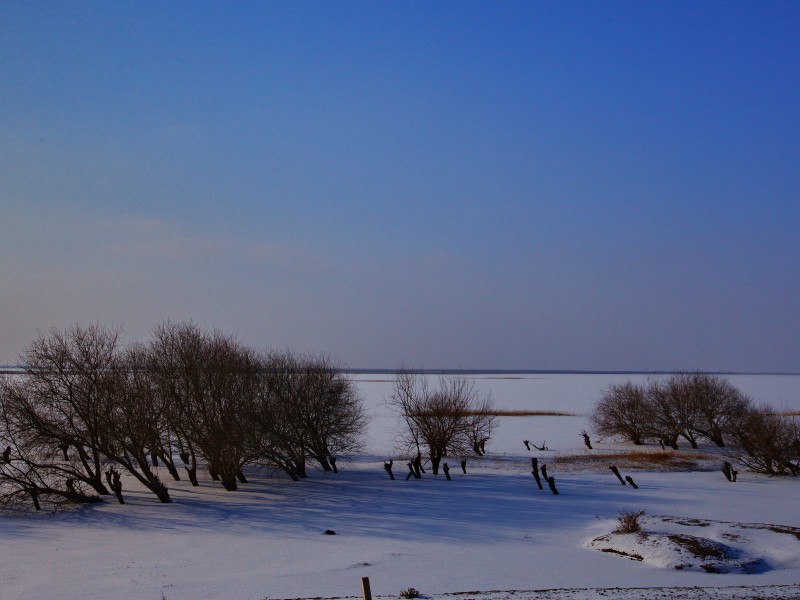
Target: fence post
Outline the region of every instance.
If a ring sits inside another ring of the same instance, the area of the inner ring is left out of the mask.
[[[362,577],[361,580],[362,592],[363,600],[372,600],[371,590],[370,586],[369,577]]]

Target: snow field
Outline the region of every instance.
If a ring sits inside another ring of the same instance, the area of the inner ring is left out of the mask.
[[[800,542],[787,535],[754,530],[742,531],[748,553],[764,556],[767,568],[757,574],[733,573],[722,575],[660,567],[588,549],[590,540],[614,530],[618,510],[646,510],[647,520],[662,515],[691,519],[800,526],[800,481],[741,474],[739,483],[729,484],[719,472],[633,472],[639,491],[620,485],[607,468],[563,473],[551,466],[561,495],[538,490],[530,474],[530,455],[545,463],[557,455],[586,452],[579,434],[587,425],[585,417],[605,387],[628,376],[561,375],[522,379],[476,379],[476,385],[493,394],[498,408],[567,410],[579,417],[502,417],[485,460],[470,459],[466,477],[452,460],[451,483],[441,476],[406,481],[403,463],[395,462],[396,481],[389,481],[381,462],[397,453],[392,441],[397,417],[384,403],[390,384],[373,375],[357,377],[372,416],[366,454],[343,462],[339,476],[314,470],[308,479],[297,483],[258,469],[247,473],[252,482],[230,493],[205,477],[200,488],[165,478],[176,503],[163,506],[125,477],[126,506],[110,502],[63,512],[0,517],[0,599],[83,599],[242,599],[357,596],[361,576],[370,576],[374,595],[392,597],[410,585],[433,597],[456,591],[574,589],[552,597],[603,597],[586,588],[689,586],[774,586],[800,583]],[[796,410],[800,378],[741,377],[730,381],[758,399]],[[551,451],[527,453],[521,441],[526,438],[538,444],[544,439]],[[710,525],[718,537],[728,530],[719,523]],[[608,439],[601,446],[617,450],[623,446]],[[548,597],[533,591],[515,597]],[[730,587],[730,597],[739,597],[739,588]],[[693,527],[695,536],[709,528]],[[326,529],[336,530],[336,536],[323,535]]]

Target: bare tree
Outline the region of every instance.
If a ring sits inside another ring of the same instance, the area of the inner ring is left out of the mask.
[[[722,449],[726,455],[752,471],[770,475],[800,475],[800,426],[795,418],[776,413],[773,409],[765,407],[748,407],[730,418],[726,432],[730,442]]]
[[[85,483],[103,496],[109,493],[102,480],[104,458],[101,449],[106,434],[103,407],[109,373],[119,346],[121,329],[92,325],[84,327],[78,325],[63,331],[54,328],[47,334],[40,334],[23,354],[22,358],[25,368],[21,381],[7,390],[8,410],[10,418],[16,423],[17,431],[26,436],[26,444],[57,449],[63,457],[58,466],[68,478]]]
[[[242,467],[258,457],[260,437],[255,421],[258,392],[258,378],[261,364],[258,356],[234,338],[217,331],[205,333],[192,323],[167,323],[157,326],[152,346],[153,370],[160,392],[175,407],[169,412],[172,428],[180,439],[178,443],[193,453],[198,452],[206,461],[212,476],[218,476],[227,491],[237,490],[237,480],[245,480]]]
[[[101,501],[98,495],[88,492],[89,488],[82,481],[70,476],[75,466],[62,459],[62,451],[51,444],[43,441],[35,432],[31,432],[24,423],[18,422],[14,396],[20,392],[13,383],[7,380],[0,380],[0,445],[3,449],[0,461],[0,506],[9,507],[31,502],[36,510],[40,510],[43,502],[55,506],[65,503],[84,503]]]
[[[694,415],[691,427],[696,434],[707,439],[721,448],[725,445],[724,432],[736,417],[749,409],[752,401],[737,389],[725,378],[708,374],[696,372],[683,376],[681,380],[687,388],[689,402],[693,405]]]
[[[101,440],[101,451],[108,457],[120,465],[148,489],[155,494],[162,503],[172,502],[167,489],[148,459],[154,453],[163,452],[157,449],[167,434],[164,430],[166,424],[165,417],[168,400],[159,393],[149,368],[151,361],[145,349],[139,346],[134,346],[116,360],[109,372],[109,382],[103,405],[104,434]],[[120,480],[117,474],[115,481]]]
[[[490,439],[496,419],[492,410],[491,398],[480,396],[473,384],[462,376],[440,378],[437,387],[431,389],[425,376],[411,371],[400,371],[396,376],[390,399],[391,403],[399,413],[405,424],[402,439],[410,451],[421,452],[424,446],[430,459],[433,473],[437,475],[441,459],[451,455],[480,455],[484,453],[486,442]]]
[[[630,382],[610,386],[596,406],[590,418],[596,432],[603,436],[622,436],[637,445],[643,444],[648,432],[652,430],[653,415],[652,406],[647,397],[646,388]]]
[[[290,352],[273,352],[264,359],[258,422],[264,438],[261,446],[263,460],[279,467],[295,478],[307,476],[306,462],[308,458],[316,460],[324,471],[335,470],[336,455],[355,452],[361,448],[366,420],[362,402],[352,381],[333,366],[327,357],[297,356]]]

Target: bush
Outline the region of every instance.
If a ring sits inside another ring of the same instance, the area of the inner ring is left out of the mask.
[[[639,511],[620,511],[618,519],[619,523],[614,532],[620,534],[627,534],[638,533],[641,529],[641,525],[639,520],[645,513],[644,509]]]
[[[400,592],[400,597],[407,599],[412,599],[420,597],[421,593],[416,589],[412,587],[410,587]]]

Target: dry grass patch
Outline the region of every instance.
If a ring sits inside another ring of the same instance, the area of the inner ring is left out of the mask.
[[[613,464],[624,470],[646,470],[677,471],[700,470],[708,467],[708,461],[714,461],[714,456],[696,452],[656,451],[633,451],[609,452],[589,452],[585,454],[556,457],[553,461],[560,466],[581,469],[593,468]]]
[[[562,411],[540,410],[492,410],[488,411],[467,411],[456,415],[455,413],[449,414],[438,412],[427,414],[423,414],[420,416],[482,416],[507,417],[575,417],[580,415],[576,413]]]
[[[539,410],[498,410],[489,412],[492,416],[507,417],[523,417],[534,416],[557,417],[569,417],[580,416],[576,413],[563,411]]]

